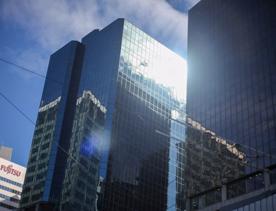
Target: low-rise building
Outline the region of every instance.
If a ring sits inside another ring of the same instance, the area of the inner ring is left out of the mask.
[[[22,166],[10,161],[0,157],[0,210],[3,211],[13,210],[19,208],[19,202],[21,197],[22,187],[24,181],[26,168]]]

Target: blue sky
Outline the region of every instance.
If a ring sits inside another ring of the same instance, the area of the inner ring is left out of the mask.
[[[52,0],[42,1],[31,0],[9,1],[0,1],[0,58],[11,61],[42,74],[46,74],[47,67],[50,54],[71,40],[79,40],[86,34],[96,28],[103,28],[114,20],[121,17],[125,18],[173,50],[180,54],[185,58],[186,54],[187,24],[187,10],[200,0],[88,0],[81,0],[77,1],[69,0]],[[35,122],[44,83],[44,79],[24,72],[0,61],[0,92],[4,94],[26,113]],[[34,126],[16,111],[0,97],[0,144],[14,148],[13,161],[23,165],[27,164]]]

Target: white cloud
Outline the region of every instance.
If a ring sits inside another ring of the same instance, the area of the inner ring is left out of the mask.
[[[0,57],[4,59],[5,60],[9,60],[12,62],[25,68],[40,74],[45,75],[46,73],[48,62],[48,56],[46,56],[40,53],[37,53],[40,51],[36,48],[28,48],[23,50],[21,49],[16,49],[8,47],[2,47],[0,53]],[[1,63],[2,67],[6,67],[8,71],[11,67],[11,70],[16,70],[15,72],[25,79],[31,79],[34,77],[38,77],[31,74],[26,74],[26,72],[19,71],[19,69],[12,66]]]
[[[162,0],[143,0],[145,1],[137,0],[114,0],[110,1],[108,0],[104,0],[107,6],[105,11],[107,16],[112,19],[116,18],[119,14],[129,20],[133,23],[147,32],[154,37],[164,42],[164,41],[170,45],[170,47],[178,46],[183,49],[186,47],[187,27],[187,15],[179,12],[170,6],[166,1]]]
[[[200,1],[201,0],[186,0],[187,8],[189,9]],[[180,1],[181,1],[182,0],[180,0]]]
[[[182,13],[173,8],[166,0],[81,0],[77,1],[65,0],[22,0],[20,1],[5,1],[0,8],[0,21],[12,23],[22,28],[27,34],[36,47],[31,46],[23,52],[14,49],[15,61],[30,68],[42,72],[47,68],[48,58],[49,55],[71,40],[79,40],[88,33],[96,28],[103,28],[111,22],[118,18],[125,18],[160,41],[168,44],[171,49],[186,52],[187,28],[187,14]],[[199,0],[181,0],[190,3],[194,3]]]
[[[32,39],[40,44],[44,48],[51,51],[55,50],[68,41],[72,39],[76,39],[80,40],[84,35],[96,28],[101,28],[115,19],[121,17],[126,18],[148,32],[156,38],[163,40],[168,40],[169,43],[174,43],[185,48],[186,42],[186,31],[187,19],[186,15],[181,13],[174,9],[164,0],[102,0],[102,2],[95,0],[68,1],[62,0],[49,0],[45,1],[41,0],[25,0],[23,1],[6,1],[0,10],[2,19],[8,19],[18,24],[26,30],[27,30]]]
[[[97,5],[96,1],[84,1],[80,4],[75,4],[62,0],[57,1],[53,0],[49,0],[45,1],[41,0],[37,1],[33,0],[26,0],[22,1],[8,1],[4,3],[1,10],[2,18],[13,21],[18,24],[28,32],[30,37],[40,44],[44,48],[52,51],[60,47],[71,39],[79,39],[85,33],[94,28],[99,26],[98,24]]]
[[[24,49],[20,48],[12,48],[7,44],[1,48],[1,53],[2,57],[12,61],[20,65],[31,69],[37,72],[44,74],[46,73],[49,55],[72,39],[80,40],[83,35],[91,30],[100,26],[100,17],[97,13],[97,5],[96,1],[84,1],[80,4],[75,4],[62,0],[57,1],[53,0],[43,1],[45,0],[25,0],[23,1],[7,1],[1,3],[0,12],[0,21],[13,25],[21,27],[33,44]],[[19,74],[25,78],[32,78],[32,76],[24,74]],[[20,37],[18,40],[14,40],[14,42],[21,42]],[[27,39],[23,35],[21,39]]]

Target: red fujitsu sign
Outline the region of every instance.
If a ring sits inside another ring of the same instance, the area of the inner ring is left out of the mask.
[[[6,174],[10,174],[14,175],[18,177],[21,175],[21,171],[17,170],[13,168],[13,165],[9,165],[7,166],[2,164],[0,168],[0,170],[5,172]]]

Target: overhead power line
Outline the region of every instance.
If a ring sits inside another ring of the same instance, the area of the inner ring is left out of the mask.
[[[1,92],[0,93],[0,94],[2,97],[4,99],[15,109],[22,115],[31,123],[34,125],[35,125],[34,121],[30,118],[16,105],[7,97]]]
[[[38,76],[44,78],[46,78],[46,76],[39,73],[37,73],[37,72],[22,66],[15,63],[2,58],[0,58],[0,62],[1,61],[7,64],[14,66],[23,70],[30,73]]]
[[[0,91],[0,96],[10,104],[8,105],[10,105],[16,110],[27,120],[33,125],[35,126],[35,122],[29,117],[14,103],[7,97],[1,92]],[[58,147],[72,159],[77,162],[77,163],[81,165],[82,164],[78,162],[80,161],[78,161],[69,153],[61,146],[54,140],[53,140]],[[83,167],[85,167],[84,165]]]
[[[51,80],[51,81],[61,85],[63,85],[63,83],[52,78],[50,78],[45,75],[41,74],[36,71],[32,70],[21,65],[15,63],[11,61],[9,61],[0,57],[0,61],[4,63],[8,64],[15,67],[28,73],[33,74],[37,76],[42,78]]]
[[[0,57],[0,61],[18,68],[19,70],[23,70],[25,72],[36,75],[42,78],[52,81],[61,85],[63,85],[64,84],[54,79],[48,77],[35,71],[25,67],[21,65],[19,65],[13,62],[6,59],[4,59]],[[222,138],[232,144],[236,144],[250,150],[256,151],[254,152],[259,153],[270,158],[272,157],[276,158],[276,156],[271,155],[266,153],[262,151],[246,145],[238,143],[236,143],[233,141],[228,140],[224,138]],[[0,95],[20,113],[34,125],[35,125],[35,122],[28,117],[22,110],[20,110],[18,106],[17,106],[11,101],[2,93],[0,91]],[[181,124],[191,128],[199,130],[198,128],[193,127],[193,126],[188,124],[185,122],[180,121],[176,119],[172,119],[170,120],[175,121]],[[188,116],[187,113],[183,113],[187,116]],[[222,137],[217,136],[220,138]],[[60,145],[59,147],[61,147]]]
[[[0,96],[4,97],[2,98],[4,99],[15,109],[22,115],[32,124],[35,126],[35,125],[34,121],[25,114],[20,108],[1,92],[0,91]],[[61,151],[63,151],[68,157],[76,162],[76,164],[77,164],[82,167],[86,168],[83,164],[78,161],[78,160],[69,153],[61,146],[60,146],[58,142],[53,139],[52,139],[53,141]],[[260,170],[256,167],[246,163],[242,163],[242,165],[253,168],[257,170]],[[172,165],[176,167],[178,166]],[[176,176],[177,178],[177,175],[173,175]]]
[[[0,96],[2,96],[5,101],[6,99],[7,103],[8,103],[22,115],[23,115],[24,119],[25,117],[27,121],[28,120],[31,124],[35,126],[35,122],[29,117],[14,103],[7,97],[1,92],[0,91]],[[61,150],[66,154],[69,155],[67,156],[76,162],[76,163],[85,168],[87,167],[82,164],[77,160],[61,146],[58,142],[53,139],[52,139],[53,141],[59,148]],[[176,176],[178,175],[173,175]],[[176,165],[175,167],[177,167]]]
[[[14,103],[6,96],[1,92],[0,91],[0,96],[5,100],[16,110],[33,125],[35,126],[35,122],[27,115]],[[82,167],[87,168],[81,163],[66,150],[56,141],[53,138],[52,142],[56,144],[59,149],[63,152],[71,159],[76,162],[76,164]],[[15,64],[15,65],[11,62],[5,61],[7,63],[19,68],[24,71],[27,72],[37,75],[44,78],[47,78],[46,76],[39,74],[33,71]],[[260,169],[255,166],[251,165],[247,163],[242,162],[242,165],[258,170]],[[191,127],[192,126],[184,122],[178,122],[189,127]],[[271,156],[266,154],[263,152],[261,153],[265,155],[271,157]],[[0,57],[0,59],[2,62],[3,60]],[[176,167],[178,167],[173,164],[172,165]],[[171,207],[175,206],[173,205],[169,206]],[[48,78],[49,80],[53,80],[49,78]],[[59,82],[57,82],[60,84],[63,84]],[[176,176],[177,178],[177,175],[173,175]],[[198,128],[193,128],[196,129]],[[255,150],[257,151],[256,148]],[[171,173],[170,171],[169,173]]]

